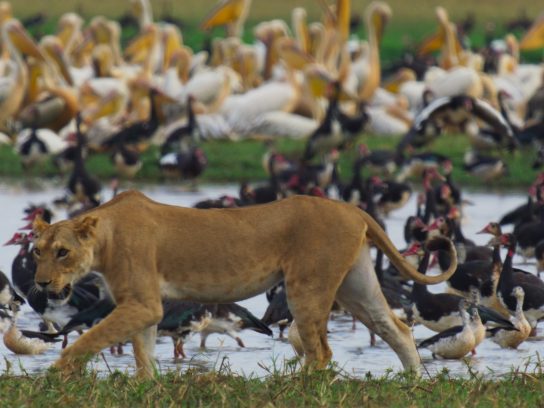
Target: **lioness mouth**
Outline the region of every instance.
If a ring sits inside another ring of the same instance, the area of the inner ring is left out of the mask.
[[[49,300],[61,300],[59,301],[65,300],[70,297],[72,290],[71,286],[72,285],[68,284],[59,292],[58,293],[50,291],[47,292],[47,296]]]

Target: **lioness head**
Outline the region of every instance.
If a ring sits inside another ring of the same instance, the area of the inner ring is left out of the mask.
[[[33,221],[33,229],[36,236],[33,254],[37,267],[35,278],[36,286],[40,289],[57,294],[66,293],[73,282],[78,280],[84,275],[89,272],[93,264],[93,253],[95,230],[98,220],[95,216],[86,216],[49,225],[39,217]]]

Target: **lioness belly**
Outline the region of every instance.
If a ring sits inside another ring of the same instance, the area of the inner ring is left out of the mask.
[[[161,296],[165,298],[173,298],[205,303],[223,303],[239,301],[257,295],[261,293],[278,283],[283,279],[283,273],[279,270],[275,270],[264,276],[261,274],[250,274],[244,277],[237,276],[234,278],[231,276],[224,276],[224,279],[215,279],[205,282],[201,279],[190,280],[186,279],[180,282],[168,281],[161,277],[160,284]]]

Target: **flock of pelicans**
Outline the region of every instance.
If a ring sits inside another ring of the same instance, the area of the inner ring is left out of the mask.
[[[0,2],[1,57],[0,62],[0,142],[14,146],[25,169],[50,159],[67,178],[67,194],[53,204],[68,206],[68,217],[98,206],[103,201],[101,183],[86,169],[85,160],[93,152],[109,152],[120,177],[132,177],[143,167],[140,155],[151,144],[159,146],[157,164],[164,174],[195,181],[209,163],[201,145],[211,139],[267,138],[290,137],[307,141],[300,157],[286,157],[270,142],[262,163],[270,179],[259,185],[241,184],[239,197],[224,196],[197,203],[196,208],[225,208],[266,203],[294,194],[308,194],[348,201],[370,213],[385,229],[384,217],[404,205],[414,192],[410,179],[422,181],[416,213],[405,221],[406,253],[424,274],[432,264],[447,270],[454,245],[460,265],[448,283],[448,293],[432,294],[425,286],[403,281],[394,267],[383,265],[383,253],[376,253],[376,272],[390,306],[407,322],[423,325],[439,334],[418,344],[445,358],[462,358],[489,336],[502,347],[516,348],[536,331],[537,322],[544,317],[544,284],[537,275],[512,267],[514,253],[537,260],[538,272],[544,271],[544,175],[539,175],[530,187],[527,203],[481,229],[492,237],[488,246],[477,246],[462,233],[462,191],[452,178],[452,161],[446,156],[426,151],[415,153],[446,132],[466,133],[471,145],[465,156],[464,169],[488,181],[504,175],[507,169],[499,154],[529,147],[538,151],[533,167],[538,169],[544,161],[544,69],[542,64],[522,64],[518,52],[544,46],[543,18],[537,19],[519,42],[513,35],[492,41],[479,52],[465,47],[462,37],[444,9],[437,7],[438,31],[385,77],[380,61],[380,40],[392,11],[385,2],[373,2],[365,9],[366,42],[350,36],[350,0],[338,0],[334,6],[324,8],[323,21],[308,23],[305,9],[293,9],[291,28],[282,20],[263,21],[254,28],[255,44],[245,44],[239,39],[251,0],[224,0],[208,14],[201,27],[206,30],[225,25],[227,37],[208,41],[205,50],[195,52],[184,44],[180,29],[174,24],[154,21],[149,0],[131,0],[139,34],[122,50],[119,22],[97,15],[85,27],[82,17],[68,12],[59,19],[57,32],[34,41],[5,2]],[[6,347],[18,354],[40,354],[69,333],[89,329],[116,307],[98,275],[90,274],[75,285],[71,296],[49,294],[34,287],[35,264],[32,255],[32,233],[17,232],[7,244],[21,246],[12,266],[11,279],[0,277],[0,323]],[[238,332],[245,328],[272,336],[269,324],[280,324],[280,336],[292,320],[281,283],[267,292],[269,307],[261,319],[237,304],[206,305],[165,299],[159,333],[174,339],[174,357],[184,357],[183,340],[191,333],[200,332],[202,348],[210,333],[225,333],[244,346]],[[350,182],[340,179],[337,162],[341,152],[352,148],[357,137],[363,132],[404,135],[395,150],[373,150],[359,144]],[[20,305],[25,302],[44,319],[42,331],[20,331],[15,324]],[[37,215],[50,222],[53,213],[46,204],[27,208],[25,220],[31,222]],[[514,225],[512,232],[503,233],[504,225]],[[502,260],[501,247],[508,249]]]

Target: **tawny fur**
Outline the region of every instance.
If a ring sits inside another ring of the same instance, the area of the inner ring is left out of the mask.
[[[297,324],[307,364],[319,368],[326,366],[332,355],[327,342],[327,321],[332,304],[336,300],[388,343],[398,355],[406,369],[418,369],[419,359],[409,328],[394,315],[388,306],[374,272],[369,250],[370,242],[382,249],[402,274],[421,283],[434,284],[449,278],[456,269],[455,261],[443,275],[433,277],[420,274],[402,257],[384,232],[370,216],[354,206],[336,201],[312,197],[296,196],[269,204],[244,208],[202,210],[165,205],[153,201],[138,192],[130,191],[118,195],[108,203],[75,218],[49,225],[38,218],[34,224],[37,269],[36,281],[46,285],[47,290],[58,292],[91,270],[101,272],[117,304],[114,311],[63,351],[55,366],[68,374],[82,369],[87,359],[105,347],[132,339],[138,374],[152,375],[156,325],[162,318],[161,296],[207,303],[224,303],[237,301],[259,294],[284,278],[290,308]],[[69,252],[59,258],[59,251],[62,247]]]

